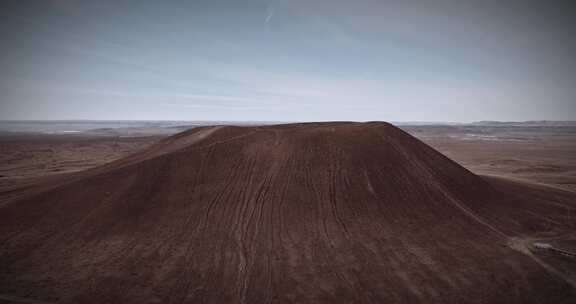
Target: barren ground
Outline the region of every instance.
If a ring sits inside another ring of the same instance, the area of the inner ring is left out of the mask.
[[[463,129],[404,128],[476,173],[497,175],[493,177],[475,175],[400,130],[385,123],[318,123],[255,127],[203,127],[168,138],[154,137],[118,138],[71,136],[11,137],[2,140],[2,189],[0,212],[0,303],[451,303],[572,303],[576,293],[576,268],[572,259],[534,250],[532,243],[540,240],[571,251],[575,244],[576,210],[574,187],[574,139],[571,132],[501,130],[473,133]]]
[[[404,129],[473,172],[482,175],[492,175],[544,184],[576,192],[576,128],[570,127],[559,128],[555,127],[534,128],[530,127],[505,127],[491,128],[479,127],[465,128],[454,126],[405,126]],[[39,177],[83,170],[103,164],[136,152],[167,136],[152,132],[148,135],[144,131],[135,137],[81,135],[60,135],[42,134],[28,135],[0,134],[0,190],[28,183]]]
[[[404,129],[473,172],[482,175],[492,175],[544,184],[569,190],[576,191],[576,127],[490,127],[424,126],[422,127],[405,127]]]
[[[127,156],[140,150],[159,140],[161,136],[118,137],[83,135],[24,134],[23,135],[5,134],[0,136],[0,191],[29,184],[38,178],[79,171],[94,167]]]

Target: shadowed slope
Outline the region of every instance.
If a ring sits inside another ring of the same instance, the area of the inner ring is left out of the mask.
[[[177,303],[266,303],[271,302],[292,303],[415,303],[568,303],[574,291],[565,280],[537,263],[529,256],[508,246],[509,239],[528,232],[516,221],[510,206],[521,206],[524,199],[513,196],[478,177],[404,132],[386,123],[311,123],[260,127],[217,127],[193,129],[170,138],[136,155],[37,189],[0,207],[0,268],[0,293],[66,302]],[[550,213],[552,232],[574,231],[574,217],[562,217],[564,211],[574,211],[574,205],[539,207],[542,203],[535,202],[528,206]]]

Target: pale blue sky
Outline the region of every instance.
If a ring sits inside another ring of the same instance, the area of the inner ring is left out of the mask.
[[[576,120],[576,32],[574,7],[566,1],[424,0],[382,1],[372,0],[296,0],[116,1],[43,0],[31,1],[2,1],[0,14],[0,119],[103,119],[308,121],[323,120],[455,121],[496,120]]]

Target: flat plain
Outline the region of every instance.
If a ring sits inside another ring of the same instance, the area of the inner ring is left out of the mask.
[[[406,131],[419,138],[445,155],[477,174],[498,176],[553,186],[572,191],[576,191],[576,126],[511,126],[503,125],[501,126],[407,126],[403,127]]]

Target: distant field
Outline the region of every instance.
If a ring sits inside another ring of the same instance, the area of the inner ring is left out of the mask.
[[[493,175],[551,185],[576,192],[576,127],[570,126],[427,126],[405,126],[405,130],[419,138],[475,173],[483,175]]]

